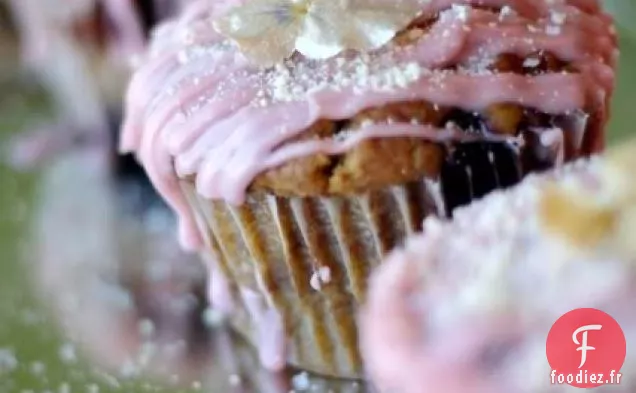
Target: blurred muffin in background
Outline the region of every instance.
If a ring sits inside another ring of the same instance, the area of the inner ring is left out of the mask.
[[[26,166],[47,158],[56,152],[78,144],[87,143],[105,144],[111,141],[109,133],[114,134],[119,126],[124,88],[129,77],[131,65],[144,50],[147,38],[156,23],[177,13],[183,0],[136,0],[132,1],[106,0],[7,0],[21,49],[22,62],[26,70],[34,75],[36,80],[43,85],[51,96],[56,118],[50,122],[34,126],[33,132],[17,139],[10,154],[10,161],[17,167]]]
[[[252,348],[228,330],[220,313],[208,308],[205,272],[197,257],[183,253],[174,234],[174,216],[146,183],[145,173],[121,161],[115,174],[102,158],[89,149],[76,149],[55,162],[45,170],[39,183],[41,199],[36,215],[35,238],[29,244],[35,283],[44,305],[52,308],[55,323],[59,323],[67,340],[62,347],[62,360],[84,359],[90,362],[81,368],[88,370],[83,379],[88,385],[106,380],[107,386],[127,385],[130,381],[142,381],[162,391],[180,388],[215,392],[258,393],[284,393],[305,391],[341,393],[362,393],[367,391],[363,384],[324,379],[299,372],[272,373],[262,368]]]
[[[174,216],[145,184],[146,178],[121,165],[118,173],[113,173],[108,149],[103,146],[101,154],[93,149],[77,149],[58,159],[44,172],[39,187],[40,199],[36,215],[33,266],[39,293],[53,309],[66,334],[100,364],[117,371],[125,367],[128,373],[147,373],[161,376],[161,372],[187,373],[190,365],[207,344],[207,332],[203,317],[207,304],[205,297],[206,285],[200,262],[195,258],[182,252],[174,238]]]
[[[16,155],[35,161],[54,157],[44,172],[37,226],[35,260],[37,282],[43,298],[50,301],[67,333],[99,361],[113,368],[139,368],[156,375],[169,371],[191,373],[190,365],[206,345],[208,335],[202,316],[207,307],[205,278],[199,260],[182,252],[174,239],[174,217],[149,184],[145,174],[131,157],[118,155],[115,150],[123,90],[130,68],[129,61],[144,50],[146,39],[157,22],[178,12],[181,1],[66,0],[62,2],[43,0],[10,0],[9,6],[21,45],[24,64],[48,89],[58,110],[59,119],[51,124],[46,124],[14,145]],[[179,352],[171,360],[163,353],[154,356],[151,364],[147,354],[149,337],[155,344]],[[155,364],[169,362],[160,369],[155,369]],[[50,155],[66,148],[64,155]]]
[[[543,176],[531,176],[510,191],[498,191],[469,207],[458,209],[452,221],[430,218],[425,222],[423,232],[408,239],[405,247],[392,253],[371,279],[369,296],[361,317],[361,347],[370,376],[385,391],[408,393],[430,392],[531,393],[569,391],[570,385],[550,385],[550,366],[546,358],[546,339],[553,323],[565,313],[577,308],[595,308],[611,315],[621,325],[628,342],[636,336],[636,318],[632,308],[636,298],[636,249],[633,243],[633,234],[636,227],[636,189],[632,176],[636,154],[636,143],[632,142],[605,157],[579,161]],[[636,353],[629,350],[622,371],[620,386],[599,386],[598,391],[631,392],[635,386]]]
[[[216,295],[232,300],[229,314],[234,326],[258,348],[263,364],[277,370],[288,364],[326,375],[356,379],[364,376],[357,345],[355,314],[365,297],[368,272],[381,263],[384,255],[418,229],[426,215],[451,215],[455,209],[500,188],[511,187],[529,173],[545,170],[602,150],[617,57],[617,41],[612,20],[597,1],[476,0],[313,2],[255,0],[233,8],[242,1],[199,2],[157,32],[130,85],[121,147],[138,156],[157,189],[180,215],[183,245],[205,252],[212,261],[211,276],[230,290]]]

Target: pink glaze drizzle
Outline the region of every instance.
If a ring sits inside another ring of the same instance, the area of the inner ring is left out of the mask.
[[[563,113],[586,108],[590,103],[603,112],[612,93],[616,55],[616,39],[610,18],[601,11],[596,0],[433,0],[422,5],[424,15],[442,14],[427,35],[408,48],[387,47],[373,54],[346,53],[324,62],[301,60],[291,68],[282,65],[271,70],[261,70],[250,65],[245,58],[211,28],[210,20],[237,2],[193,3],[181,19],[172,21],[158,30],[143,65],[133,78],[127,96],[127,115],[121,142],[121,151],[135,151],[158,190],[177,212],[180,218],[182,243],[189,248],[199,248],[203,244],[191,213],[179,189],[178,176],[195,175],[197,192],[205,197],[239,204],[244,201],[246,188],[259,173],[292,159],[314,153],[339,154],[367,138],[412,135],[435,139],[457,139],[457,135],[417,125],[390,124],[370,133],[351,133],[354,137],[308,142],[286,143],[319,119],[348,119],[364,109],[398,101],[423,99],[442,105],[477,111],[495,103],[514,102],[548,113]],[[512,53],[526,56],[546,50],[571,63],[581,71],[575,74],[557,73],[529,76],[505,73],[493,74],[485,68],[497,54]],[[500,7],[500,13],[479,9],[474,5]],[[440,69],[456,65],[455,71]]]
[[[260,363],[268,370],[277,371],[284,369],[286,362],[286,347],[284,330],[282,318],[276,309],[265,300],[262,295],[250,289],[245,288],[241,288],[240,292],[247,310],[251,316],[252,328],[256,330],[256,341],[259,352]]]
[[[225,315],[228,315],[232,313],[234,309],[234,301],[229,282],[220,267],[216,257],[206,253],[201,253],[201,258],[205,261],[208,272],[208,299],[211,305],[215,310],[219,311]]]

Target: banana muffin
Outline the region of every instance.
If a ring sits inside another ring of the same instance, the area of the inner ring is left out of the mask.
[[[179,215],[182,245],[206,254],[216,292],[235,327],[258,348],[263,364],[275,370],[288,364],[335,377],[362,378],[362,364],[357,346],[356,311],[365,297],[367,274],[404,238],[420,229],[425,216],[446,215],[493,190],[514,185],[530,172],[542,171],[602,150],[617,54],[617,42],[611,18],[602,11],[597,1],[475,0],[365,0],[347,1],[315,0],[291,1],[254,0],[246,1],[193,2],[180,18],[159,27],[129,86],[121,150],[136,153],[155,186]]]

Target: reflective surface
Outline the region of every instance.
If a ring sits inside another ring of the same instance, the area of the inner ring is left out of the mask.
[[[287,393],[292,390],[322,392],[362,392],[364,387],[354,383],[330,383],[293,371],[286,375],[271,375],[257,368],[253,353],[223,329],[218,316],[204,308],[205,286],[199,280],[198,264],[192,257],[182,256],[173,242],[170,219],[161,206],[140,211],[134,207],[137,191],[122,191],[112,185],[107,169],[108,158],[103,151],[87,148],[67,154],[31,174],[16,173],[0,165],[0,392],[64,393],[79,392],[261,392]],[[11,73],[11,64],[3,60],[0,70],[0,138],[5,141],[37,117],[47,117],[47,103],[40,91],[23,83],[17,84]],[[628,25],[623,31],[621,65],[609,138],[613,144],[632,132],[636,97],[636,37]],[[621,20],[629,21],[630,1],[612,0],[608,5],[621,7]],[[0,53],[0,59],[10,59],[12,54]]]

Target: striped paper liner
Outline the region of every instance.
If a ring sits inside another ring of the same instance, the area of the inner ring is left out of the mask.
[[[182,180],[182,187],[192,206],[208,241],[207,260],[216,277],[223,276],[227,294],[223,296],[233,303],[230,311],[226,300],[221,308],[227,310],[233,327],[260,351],[261,361],[267,365],[279,358],[296,367],[327,376],[358,379],[363,377],[362,363],[357,346],[356,313],[365,296],[367,277],[387,253],[404,241],[406,237],[420,230],[424,218],[431,214],[445,215],[449,195],[445,195],[438,181],[425,180],[381,189],[354,196],[289,198],[259,192],[249,193],[245,204],[234,207],[222,201],[206,200],[199,195],[190,181]],[[544,145],[540,140],[520,146],[517,152],[519,160],[526,154],[545,160],[549,151],[547,166],[552,167],[602,149],[604,137],[599,128],[603,118],[601,112],[590,116],[578,111],[558,119],[555,126],[562,130],[563,139]],[[519,169],[517,181],[527,174],[544,168],[530,166]],[[494,170],[513,169],[494,160],[491,164]],[[467,176],[467,189],[472,190],[479,179]],[[480,197],[470,194],[467,200]],[[498,183],[492,188],[505,187]],[[513,165],[523,165],[522,160]]]
[[[385,254],[402,243],[407,236],[421,229],[422,220],[429,214],[439,214],[442,208],[439,187],[434,181],[427,180],[375,191],[360,196],[340,197],[285,198],[261,193],[250,194],[243,206],[232,206],[220,201],[209,201],[198,196],[192,184],[183,181],[183,188],[206,228],[210,245],[210,253],[214,255],[219,269],[228,280],[235,308],[229,315],[233,326],[253,344],[263,350],[261,343],[282,340],[281,346],[288,364],[323,375],[355,379],[363,377],[362,364],[357,346],[356,316],[359,305],[364,301],[367,277],[372,269],[379,264]],[[280,321],[281,332],[277,332],[276,315]],[[254,306],[255,297],[260,297],[260,306]]]

